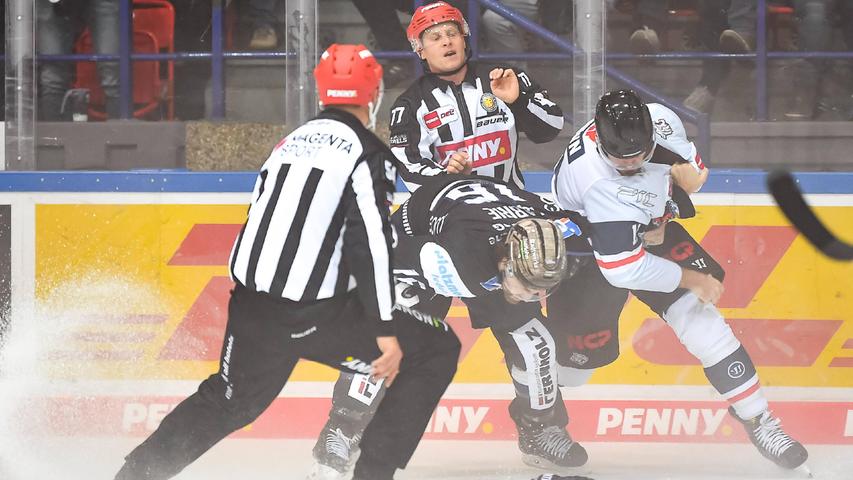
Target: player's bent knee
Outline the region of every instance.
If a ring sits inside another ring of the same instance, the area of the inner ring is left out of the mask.
[[[699,301],[695,295],[688,293],[672,305],[664,314],[664,319],[674,331],[681,342],[693,356],[699,359],[704,367],[712,366],[728,356],[740,347],[740,343],[716,307],[710,304],[705,304]]]
[[[559,386],[564,387],[577,387],[586,384],[593,373],[594,373],[595,369],[581,369],[565,366],[558,364],[557,367],[557,377]]]

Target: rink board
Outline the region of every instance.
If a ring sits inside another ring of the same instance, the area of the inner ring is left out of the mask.
[[[200,380],[216,370],[230,285],[226,264],[234,237],[243,223],[253,174],[186,174],[180,177],[127,175],[124,181],[106,173],[97,181],[68,174],[36,174],[44,180],[28,177],[0,188],[0,205],[10,205],[12,231],[8,234],[15,328],[45,329],[37,350],[32,353],[49,391],[24,407],[40,430],[54,433],[139,436],[150,430]],[[700,214],[683,224],[727,270],[726,292],[718,305],[753,357],[774,408],[803,442],[835,444],[853,444],[853,265],[829,261],[817,254],[787,222],[750,175],[723,175],[696,197]],[[683,349],[669,329],[646,307],[632,298],[620,318],[620,359],[595,373],[590,383],[597,396],[569,399],[573,433],[579,440],[706,442],[745,441],[741,430],[725,413],[725,405],[707,385],[700,365]],[[431,421],[428,437],[442,439],[508,439],[515,433],[505,408],[511,391],[501,352],[489,331],[470,329],[465,308],[455,303],[449,321],[464,343],[450,399],[444,400]],[[257,438],[309,438],[322,426],[329,403],[327,394],[308,390],[282,395],[259,420],[236,435]],[[853,239],[853,176],[841,173],[808,178],[809,199],[823,220],[842,238]],[[310,362],[300,362],[292,377],[294,385],[334,381],[337,372]],[[595,349],[594,339],[575,339]],[[538,181],[532,190],[540,190],[548,181]]]

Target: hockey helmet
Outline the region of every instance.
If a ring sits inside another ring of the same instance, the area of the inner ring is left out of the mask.
[[[642,162],[638,162],[640,167],[650,159],[655,146],[654,130],[648,107],[633,90],[618,90],[605,93],[597,103],[594,123],[596,128],[598,146],[606,158],[616,169],[631,169],[637,166],[627,167],[614,165],[613,159],[626,159],[643,155]]]
[[[421,36],[425,30],[435,25],[447,22],[455,22],[464,36],[470,36],[470,31],[468,25],[461,12],[456,8],[442,1],[439,1],[418,7],[415,11],[406,32],[409,41],[415,53],[422,49]]]
[[[562,233],[553,222],[545,219],[527,218],[515,223],[511,229],[506,239],[508,250],[504,274],[517,278],[527,288],[538,290],[548,290],[558,285],[566,273],[568,260]]]
[[[314,71],[320,106],[325,107],[333,105],[348,105],[367,106],[369,110],[370,122],[369,127],[375,126],[375,120],[383,94],[383,84],[382,80],[383,70],[370,51],[363,45],[339,44],[332,44],[322,55]]]

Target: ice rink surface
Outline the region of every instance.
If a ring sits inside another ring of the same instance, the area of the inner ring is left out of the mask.
[[[587,466],[563,474],[585,475],[597,480],[760,480],[803,479],[805,475],[780,469],[763,459],[751,445],[735,444],[716,445],[641,443],[586,443],[591,458]],[[142,439],[76,438],[31,439],[18,439],[11,445],[4,440],[0,477],[4,480],[43,480],[47,479],[78,480],[111,479],[122,463],[122,457]],[[311,467],[312,440],[279,440],[225,439],[178,476],[177,480],[285,480],[305,478]],[[523,465],[514,441],[423,441],[406,471],[399,472],[396,477],[401,480],[439,479],[444,480],[482,479],[499,480],[527,480],[546,472]],[[853,446],[811,446],[808,464],[816,480],[850,480],[853,476]]]

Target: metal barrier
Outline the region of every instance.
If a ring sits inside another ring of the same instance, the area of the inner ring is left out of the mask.
[[[121,39],[119,53],[115,55],[84,54],[39,56],[39,61],[118,61],[120,66],[121,118],[130,118],[132,110],[131,99],[132,85],[131,62],[142,60],[156,60],[207,61],[211,62],[212,120],[224,119],[225,99],[224,63],[226,59],[285,59],[294,55],[286,52],[233,52],[224,50],[223,19],[224,0],[212,0],[211,34],[212,42],[211,52],[184,52],[149,54],[132,53],[130,44],[131,0],[120,0]],[[644,59],[663,60],[706,59],[747,59],[756,61],[756,120],[767,120],[768,103],[767,94],[767,59],[796,58],[853,59],[853,52],[768,52],[766,42],[767,0],[757,0],[756,49],[754,53],[732,54],[713,52],[676,52],[638,55],[626,53],[606,54],[608,60]],[[478,47],[479,15],[467,15],[471,31],[471,48],[475,59],[490,60],[537,60],[570,59],[577,49],[570,41],[559,36],[494,0],[468,0],[469,12],[478,11],[481,6],[493,11],[534,35],[558,48],[564,53],[528,52],[521,54],[495,53],[480,53]],[[698,147],[704,156],[710,157],[710,116],[688,109],[679,101],[670,99],[612,66],[606,65],[606,74],[630,86],[647,97],[668,106],[686,120],[696,125],[699,134]],[[411,51],[384,51],[375,53],[379,59],[401,59],[414,58]],[[414,6],[423,5],[423,0],[414,0]]]

